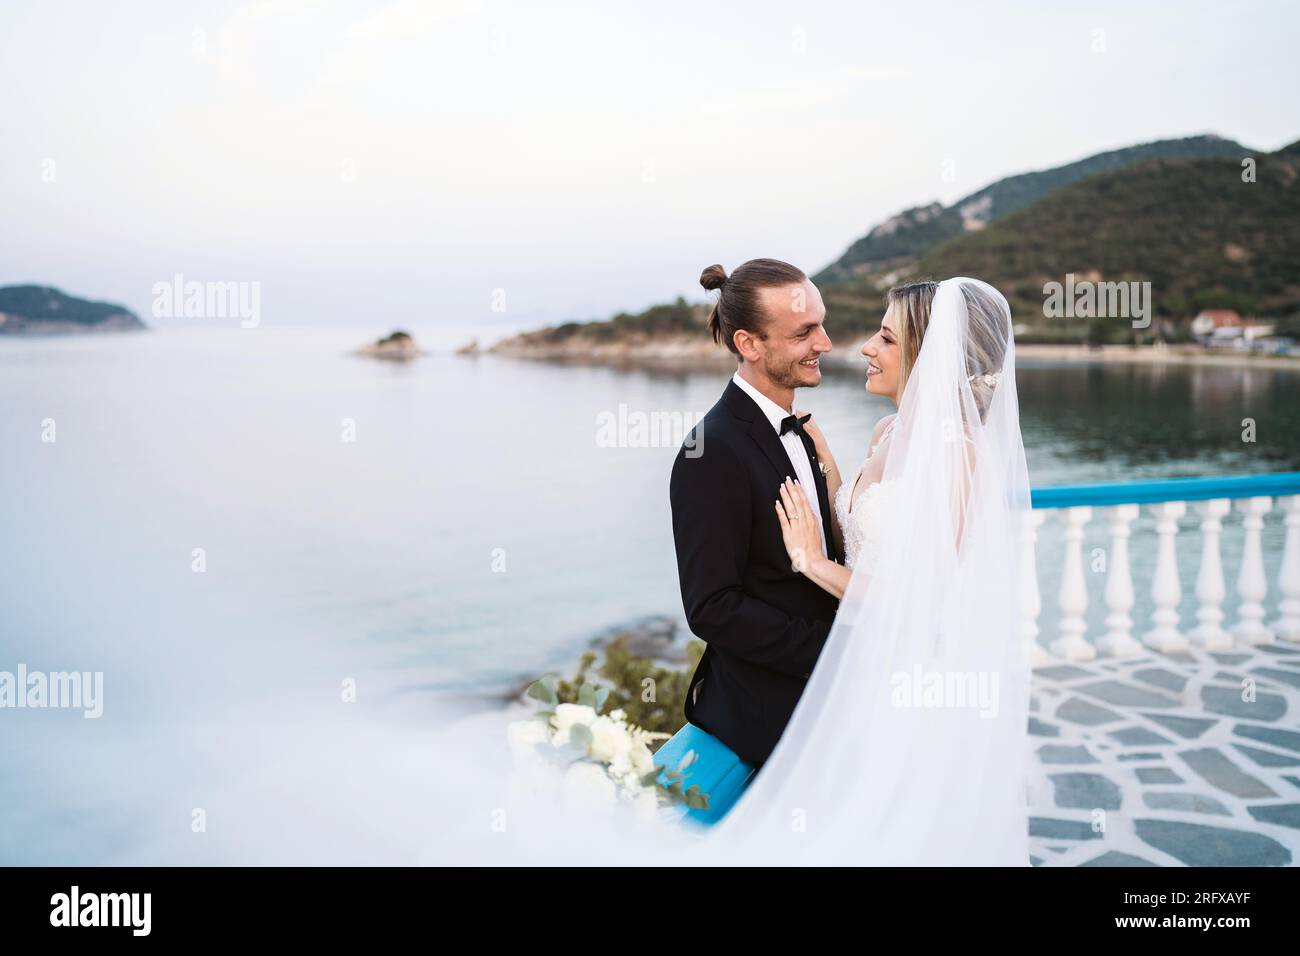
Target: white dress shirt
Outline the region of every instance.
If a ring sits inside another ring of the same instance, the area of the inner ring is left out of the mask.
[[[733,376],[733,381],[752,398],[770,422],[786,451],[795,471],[795,476],[806,491],[808,499],[817,518],[816,525],[821,542],[823,557],[827,554],[824,528],[820,503],[813,472],[813,466],[799,434],[793,431],[780,436],[780,428],[783,420],[793,414],[793,410],[783,409],[742,377],[738,370]],[[773,487],[773,502],[779,500],[779,488]]]

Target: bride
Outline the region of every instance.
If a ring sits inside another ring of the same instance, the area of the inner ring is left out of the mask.
[[[1020,535],[1029,505],[1029,487],[1019,424],[1011,317],[1005,297],[982,280],[956,278],[893,288],[880,330],[865,344],[868,392],[892,398],[899,410],[876,425],[867,459],[843,482],[820,430],[806,424],[827,467],[828,491],[834,503],[833,533],[843,542],[844,566],[822,556],[815,510],[800,484],[787,481],[774,503],[794,568],[842,601],[827,641],[784,735],[757,778],[711,835],[716,845],[754,860],[885,865],[1029,865],[1025,784],[1029,664],[1021,629]]]

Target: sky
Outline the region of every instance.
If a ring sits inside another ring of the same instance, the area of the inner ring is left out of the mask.
[[[924,2],[557,4],[436,0],[81,3],[8,0],[0,8],[0,210],[0,284],[45,283],[86,298],[121,302],[148,320],[156,282],[173,280],[259,283],[263,325],[352,324],[381,315],[403,323],[542,323],[631,311],[680,295],[700,300],[699,273],[706,265],[771,255],[817,271],[878,221],[910,205],[957,199],[1005,175],[1057,165],[1103,150],[1163,138],[1213,132],[1268,151],[1300,138],[1300,111],[1287,107],[1300,87],[1300,6],[1291,2]]]

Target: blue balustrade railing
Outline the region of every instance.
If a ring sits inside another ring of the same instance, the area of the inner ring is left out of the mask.
[[[1090,660],[1098,654],[1125,655],[1153,650],[1179,654],[1196,647],[1211,651],[1283,641],[1300,642],[1300,471],[1260,475],[1067,485],[1032,489],[1022,560],[1033,586],[1027,597],[1025,632],[1037,665],[1052,661],[1036,640],[1041,599],[1037,584],[1036,531],[1051,515],[1061,522],[1063,551],[1054,638],[1048,646],[1057,659]],[[1153,564],[1133,575],[1128,544],[1136,521],[1144,510],[1153,518],[1156,544]],[[1186,517],[1198,523],[1200,533],[1188,543],[1199,550],[1199,566],[1193,580],[1183,580],[1177,555],[1181,521]],[[1281,560],[1270,575],[1261,546],[1266,521],[1279,521],[1284,538]],[[1151,620],[1141,628],[1134,619],[1136,577],[1150,581]],[[1226,568],[1221,540],[1226,520],[1240,521],[1241,547],[1231,552],[1232,565]],[[1086,526],[1100,522],[1110,544],[1092,551],[1093,559],[1085,565],[1083,547]],[[1100,596],[1106,611],[1103,634],[1091,635],[1087,607]],[[1185,588],[1191,588],[1197,602],[1194,619],[1182,614],[1181,601]],[[1231,593],[1235,600],[1235,619],[1228,622],[1224,604]],[[1105,583],[1099,596],[1091,582],[1104,570]]]
[[[1050,486],[1033,488],[1031,492],[1032,508],[1049,509],[1079,506],[1108,506],[1124,504],[1146,504],[1170,501],[1197,501],[1217,499],[1232,499],[1261,496],[1273,497],[1300,494],[1300,471],[1260,475],[1177,479]]]

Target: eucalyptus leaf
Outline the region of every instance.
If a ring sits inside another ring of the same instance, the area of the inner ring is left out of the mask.
[[[693,749],[687,751],[678,765],[677,770],[684,771],[696,762],[698,755]]]
[[[558,705],[558,698],[555,691],[555,676],[549,674],[531,684],[527,690],[527,696],[540,701],[552,707]]]
[[[584,682],[581,686],[578,693],[578,704],[594,708],[596,707],[596,699],[595,688],[589,683]]]
[[[584,750],[589,749],[593,739],[593,736],[590,728],[582,724],[574,724],[570,729],[570,742],[576,746],[580,747]]]

